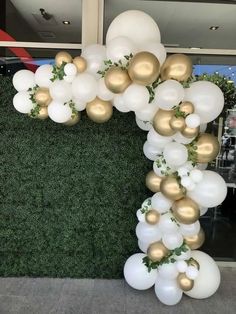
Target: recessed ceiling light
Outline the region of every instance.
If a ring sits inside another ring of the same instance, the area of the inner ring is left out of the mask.
[[[230,70],[231,70],[231,67],[227,68]]]
[[[219,26],[211,26],[209,29],[214,31],[219,29]]]
[[[234,76],[236,74],[233,73],[230,75]]]
[[[70,25],[71,24],[70,21],[63,21],[62,23],[65,25]]]

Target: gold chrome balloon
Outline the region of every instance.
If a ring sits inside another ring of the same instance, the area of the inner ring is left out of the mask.
[[[145,215],[145,219],[148,224],[154,225],[158,223],[160,218],[160,214],[155,210],[152,209],[148,211]]]
[[[185,113],[186,115],[191,114],[194,112],[194,106],[191,102],[187,101],[185,101],[181,103],[179,107],[180,111]]]
[[[150,190],[154,193],[159,192],[160,190],[160,185],[162,178],[162,177],[157,176],[153,170],[149,172],[146,177],[146,185],[149,190]]]
[[[172,200],[178,200],[184,197],[186,192],[185,188],[182,187],[179,183],[176,178],[171,176],[167,176],[162,179],[160,186],[160,190],[163,194],[163,195]]]
[[[186,126],[185,121],[186,120],[182,117],[177,117],[173,116],[170,121],[170,125],[173,130],[177,132],[178,131],[183,131]]]
[[[71,63],[72,61],[72,57],[68,52],[64,51],[61,51],[57,53],[55,57],[55,62],[57,67],[60,67],[64,61],[66,63]]]
[[[184,240],[186,244],[190,247],[191,250],[195,250],[201,247],[205,240],[205,234],[202,228],[201,228],[198,234],[193,236],[184,236]]]
[[[199,270],[200,268],[200,264],[197,262],[198,261],[192,258],[190,258],[187,262],[188,265],[191,266],[192,266]]]
[[[161,261],[162,259],[163,258],[169,254],[169,250],[163,245],[163,243],[158,241],[151,244],[150,245],[148,248],[147,253],[148,257],[154,262]]]
[[[73,60],[73,64],[76,66],[78,73],[81,73],[85,71],[87,67],[87,62],[83,57],[79,56],[75,57]]]
[[[173,54],[167,58],[162,66],[161,71],[161,79],[164,80],[173,79],[179,81],[179,82],[186,81],[191,77],[192,73],[192,63],[191,59],[187,56],[183,54]]]
[[[117,94],[120,93],[124,92],[125,90],[132,82],[128,74],[127,70],[122,69],[119,67],[112,66],[106,73],[104,79],[105,84],[108,89],[112,92]]]
[[[200,134],[196,143],[197,149],[196,148],[197,158],[197,162],[202,163],[206,163],[210,162],[216,158],[219,152],[220,148],[220,146],[217,137],[216,137],[211,134],[205,133],[201,133],[203,134]]]
[[[69,126],[73,126],[79,122],[81,116],[80,112],[76,112],[78,113],[72,115],[72,117],[68,121],[64,123],[64,125]]]
[[[47,107],[41,107],[37,116],[38,119],[43,120],[47,119],[48,117],[48,111]]]
[[[190,198],[186,196],[186,197],[183,198],[174,202],[172,206],[172,209],[174,217],[181,223],[186,224],[191,224],[195,222],[199,219],[200,215],[200,212],[198,204]]]
[[[177,132],[170,127],[170,121],[174,115],[174,111],[172,110],[165,110],[159,109],[156,113],[153,119],[153,126],[156,132],[164,136],[171,136],[175,134]]]
[[[128,69],[128,73],[131,79],[134,83],[146,86],[151,84],[159,77],[160,71],[160,64],[158,60],[155,55],[149,52],[144,51],[136,54],[130,61]]]
[[[186,126],[182,132],[181,133],[184,137],[188,138],[192,138],[197,136],[199,133],[200,128],[199,127],[191,128],[190,128]]]
[[[110,101],[105,101],[97,97],[94,100],[86,104],[86,111],[89,118],[93,121],[97,123],[103,123],[109,120],[111,117],[113,113],[113,107]]]
[[[180,273],[177,278],[177,282],[181,290],[186,291],[188,291],[192,289],[194,285],[194,281],[187,277],[185,273]]]
[[[40,87],[42,88],[38,88],[38,90],[36,92],[34,97],[36,102],[41,106],[48,106],[48,105],[52,100],[50,95],[49,90],[48,88]]]

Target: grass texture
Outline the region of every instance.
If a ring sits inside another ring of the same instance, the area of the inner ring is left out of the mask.
[[[12,99],[15,93],[10,78],[0,76],[0,227],[0,276],[38,276],[92,278],[121,278],[124,263],[128,256],[138,251],[135,229],[137,223],[136,211],[150,194],[145,185],[145,176],[152,166],[143,154],[142,149],[147,133],[139,129],[136,125],[133,113],[123,114],[115,111],[112,120],[100,125],[89,120],[84,112],[82,116],[82,121],[74,127],[67,127],[48,120],[44,121],[35,120],[17,112],[12,105]]]

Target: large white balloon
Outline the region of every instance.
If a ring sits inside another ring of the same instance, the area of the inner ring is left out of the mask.
[[[148,269],[143,262],[143,258],[147,255],[142,253],[138,253],[129,257],[126,262],[124,266],[124,276],[126,281],[129,285],[135,289],[140,290],[145,290],[151,288],[155,283],[157,276],[157,270],[153,269],[149,272],[148,273]]]
[[[176,232],[172,233],[167,233],[162,236],[162,241],[165,246],[166,247],[170,250],[173,250],[179,247],[183,244],[183,237],[179,232]]]
[[[200,224],[198,219],[195,223],[191,224],[180,224],[180,232],[181,232],[183,236],[190,236],[197,235],[199,233],[200,229]]]
[[[126,89],[123,95],[124,102],[127,107],[131,110],[136,111],[144,109],[147,105],[148,107],[149,97],[149,93],[145,86],[143,86],[136,84],[133,83]]]
[[[207,170],[203,170],[205,171],[202,171],[203,175],[203,179],[198,183],[196,185],[195,189],[192,191],[188,191],[188,196],[198,203],[200,205],[206,207],[214,207],[220,205],[224,200],[226,196],[227,192],[227,188],[226,184],[224,180],[220,175],[215,172]]]
[[[72,93],[74,97],[75,98],[79,99],[84,102],[89,102],[93,100],[96,97],[97,93],[97,82],[96,80],[91,74],[87,73],[81,73],[80,75],[79,73],[72,83]]]
[[[53,101],[49,104],[48,109],[48,114],[51,119],[55,122],[60,123],[64,123],[68,121],[71,117],[72,113],[72,109],[70,108],[68,104],[63,105],[65,104],[56,101]]]
[[[157,113],[158,107],[153,103],[149,103],[146,107],[138,111],[135,111],[136,116],[140,119],[144,121],[148,121],[152,120],[155,115],[156,111]]]
[[[30,95],[29,92],[25,91],[21,91],[16,94],[13,99],[13,104],[16,110],[21,113],[27,114],[31,112],[31,111],[35,106],[30,99]]]
[[[192,257],[199,263],[200,267],[199,272],[197,277],[194,281],[194,287],[189,291],[184,293],[193,298],[200,299],[202,299],[207,298],[213,295],[217,290],[220,284],[220,272],[218,267],[215,261],[207,254],[203,252],[199,251],[195,250],[197,251],[192,251]]]
[[[51,79],[53,78],[53,72],[52,74],[53,66],[49,64],[45,64],[39,67],[38,67],[35,73],[35,83],[40,87],[42,87],[49,88],[49,87],[52,83]]]
[[[178,82],[174,80],[166,80],[166,81],[162,83],[156,88],[155,93],[155,103],[162,109],[166,110],[170,110],[175,106],[179,105],[179,103],[183,100],[184,96],[184,89],[182,85]]]
[[[171,207],[173,203],[174,202],[164,196],[161,192],[158,192],[153,195],[151,199],[151,207],[157,211],[161,214],[165,213],[170,210]]]
[[[199,115],[202,123],[207,123],[214,120],[221,112],[223,108],[224,104],[224,96],[221,90],[218,86],[211,82],[203,81],[199,81],[191,84],[190,87],[186,89],[185,96],[185,100],[193,103],[195,110],[194,112]]]
[[[149,131],[152,127],[152,123],[149,121],[144,121],[137,118],[137,116],[135,117],[136,123],[140,129],[144,130],[145,131]]]
[[[157,133],[154,129],[155,128],[151,128],[149,132],[148,133],[147,138],[148,142],[149,142],[153,145],[157,147],[164,148],[166,144],[171,142],[173,141],[173,137],[163,136]]]
[[[159,275],[163,278],[168,279],[174,279],[178,277],[179,271],[177,270],[176,263],[165,263],[160,266],[159,265],[158,271]]]
[[[83,49],[82,54],[81,56],[85,58],[87,62],[87,67],[86,71],[90,73],[95,75],[98,79],[99,75],[97,73],[98,71],[103,69],[104,67],[104,60],[106,60],[106,50],[105,46],[97,44],[92,44],[88,46],[87,46]]]
[[[107,59],[112,61],[114,62],[118,62],[119,60],[124,61],[126,60],[124,56],[130,55],[131,53],[134,54],[136,50],[134,43],[128,37],[120,36],[115,38],[114,38],[107,43],[106,51],[107,55]]]
[[[167,163],[168,164],[174,166],[179,166],[185,163],[188,159],[188,151],[186,147],[182,144],[174,142],[170,143],[168,143],[165,147],[163,153],[163,155]]]
[[[136,235],[139,240],[150,243],[158,241],[161,239],[161,232],[159,228],[155,225],[151,225],[145,222],[139,222],[136,227]]]
[[[174,305],[180,302],[183,293],[181,289],[179,287],[177,283],[176,279],[165,279],[158,275],[155,285],[155,292],[157,297],[163,304],[168,305]]]
[[[100,78],[98,81],[98,91],[97,96],[101,99],[107,101],[112,100],[114,98],[115,94],[110,91],[106,86],[104,80],[104,78]]]
[[[174,219],[174,216],[170,213],[166,213],[161,215],[158,226],[160,228],[161,232],[166,234],[167,233],[174,233],[178,231],[178,226]]]
[[[155,161],[157,159],[158,155],[159,155],[163,152],[162,151],[161,149],[156,147],[152,145],[147,141],[144,144],[143,149],[144,155],[150,160]]]
[[[144,43],[149,42],[160,42],[160,32],[158,27],[154,20],[147,14],[141,11],[135,10],[129,10],[122,13],[115,18],[110,25],[107,32],[106,39],[106,43],[119,36],[123,36],[127,37],[135,43],[139,47],[145,48]]]
[[[144,50],[149,52],[155,55],[157,58],[161,66],[163,64],[166,58],[166,50],[163,44],[156,42],[147,42],[149,43],[145,43],[145,46],[140,48],[140,51],[142,51]]]
[[[56,80],[51,84],[49,89],[52,99],[63,103],[70,101],[72,99],[72,95],[71,84],[68,83],[63,80]]]
[[[19,92],[22,91],[26,91],[30,88],[34,87],[35,85],[35,74],[32,72],[28,70],[20,70],[14,74],[13,79],[13,85],[15,89]]]

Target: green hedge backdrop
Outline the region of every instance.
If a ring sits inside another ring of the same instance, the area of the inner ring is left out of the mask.
[[[16,92],[11,83],[11,78],[0,77],[0,179],[1,183],[0,202],[0,276],[35,276],[105,278],[121,278],[125,259],[138,250],[135,229],[137,223],[136,212],[143,200],[150,195],[144,184],[146,173],[152,168],[152,163],[143,156],[142,148],[146,138],[146,132],[139,129],[136,125],[133,113],[123,114],[115,111],[112,119],[103,125],[96,124],[89,120],[84,113],[79,124],[71,128],[49,121],[38,121],[16,112],[12,104],[12,98]]]

